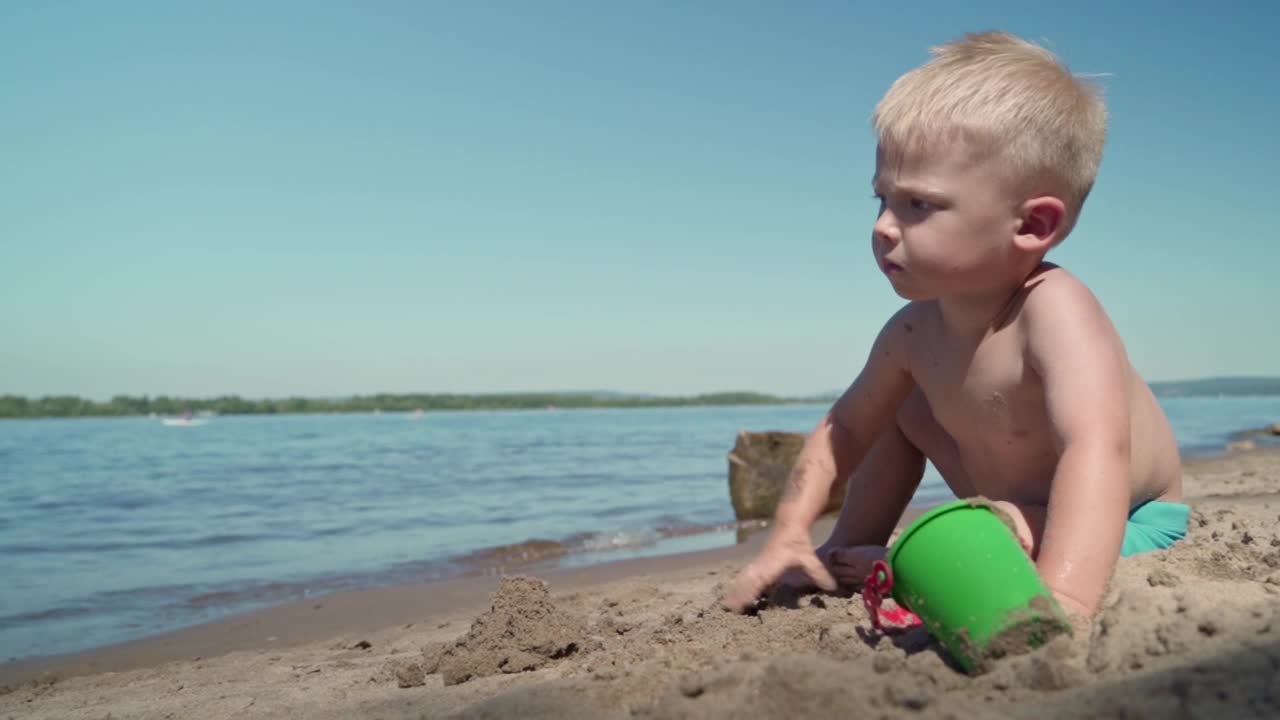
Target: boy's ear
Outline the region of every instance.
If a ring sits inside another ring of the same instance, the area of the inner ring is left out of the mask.
[[[1046,252],[1061,239],[1061,234],[1065,227],[1065,205],[1059,198],[1051,196],[1042,196],[1027,200],[1021,207],[1021,223],[1015,234],[1014,241],[1015,245],[1024,251],[1041,253]]]

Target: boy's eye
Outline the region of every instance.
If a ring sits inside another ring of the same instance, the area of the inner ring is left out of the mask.
[[[914,197],[909,200],[911,209],[922,211],[927,211],[935,209],[935,206],[929,201]]]

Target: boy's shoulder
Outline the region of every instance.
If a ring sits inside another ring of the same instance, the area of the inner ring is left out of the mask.
[[[1098,338],[1098,331],[1109,337],[1115,332],[1105,309],[1092,291],[1084,282],[1062,267],[1049,263],[1045,263],[1028,278],[1015,304],[1013,321],[1031,345],[1057,345],[1087,338]]]
[[[1100,303],[1092,291],[1084,282],[1061,266],[1045,262],[1024,281],[1022,289],[1014,302],[1015,317],[1021,322],[1031,322],[1096,311],[1104,312]]]

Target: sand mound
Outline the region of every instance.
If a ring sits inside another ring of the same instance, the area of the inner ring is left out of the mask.
[[[584,651],[588,646],[584,621],[556,607],[551,601],[546,583],[528,576],[502,577],[499,589],[493,596],[490,610],[475,619],[469,632],[428,660],[428,669],[440,672],[446,685],[462,683],[472,678],[505,673],[516,673],[539,669],[551,662]]]
[[[1206,503],[1194,515],[1188,540],[1165,552],[1123,559],[1091,633],[1059,638],[1032,652],[995,661],[990,673],[966,677],[922,629],[888,636],[872,631],[858,596],[805,595],[781,604],[765,604],[754,617],[721,612],[715,602],[721,588],[649,598],[634,589],[601,598],[589,625],[601,645],[590,657],[569,660],[547,683],[522,687],[473,708],[479,718],[503,708],[538,708],[538,717],[572,717],[585,711],[658,718],[788,717],[835,713],[868,714],[873,717],[967,717],[1046,718],[1151,716],[1272,717],[1280,714],[1280,559],[1280,538],[1272,528],[1277,513],[1262,505],[1246,509]]]

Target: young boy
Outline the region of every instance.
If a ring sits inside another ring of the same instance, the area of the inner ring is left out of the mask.
[[[1074,226],[1099,167],[1106,133],[1106,109],[1097,91],[1071,74],[1049,51],[1004,33],[975,34],[933,50],[934,59],[898,79],[876,108],[872,121],[878,138],[873,189],[881,207],[871,235],[875,259],[895,291],[910,302],[885,323],[861,372],[808,438],[790,477],[767,544],[735,581],[723,603],[742,611],[786,574],[802,573],[823,590],[865,579],[922,477],[927,457],[959,498],[985,496],[1011,516],[1041,575],[1063,608],[1078,621],[1095,613],[1118,556],[1169,545],[1186,533],[1187,506],[1164,502],[1181,498],[1181,467],[1175,438],[1152,392],[1129,364],[1123,344],[1097,299],[1075,276],[1042,259]],[[836,478],[852,475],[843,507],[830,539],[815,552],[808,534]]]

